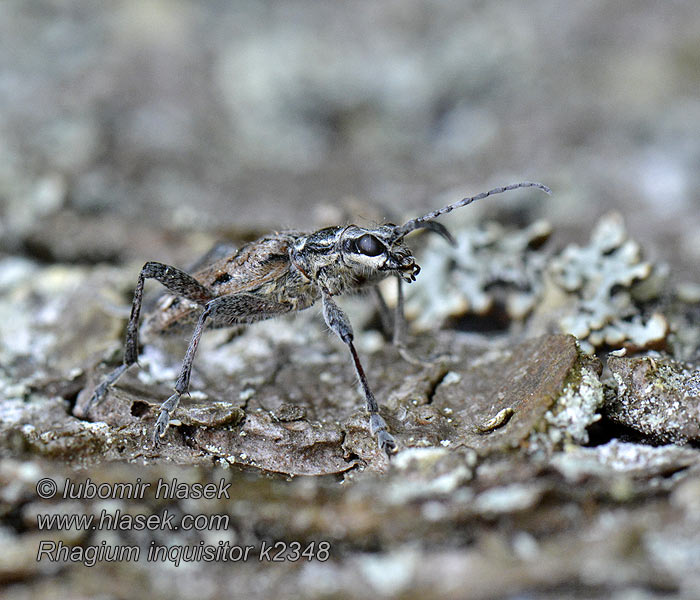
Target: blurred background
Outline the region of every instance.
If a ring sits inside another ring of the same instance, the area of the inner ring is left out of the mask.
[[[550,219],[561,242],[586,240],[593,222],[611,209],[622,211],[631,234],[653,257],[669,261],[679,279],[698,280],[700,254],[700,5],[696,0],[538,1],[434,1],[270,2],[146,0],[99,3],[77,0],[4,0],[0,6],[0,255],[24,255],[41,261],[86,262],[156,259],[182,264],[192,260],[181,242],[194,232],[245,238],[272,229],[313,228],[346,220],[404,219],[491,187],[525,179],[541,180],[555,190],[552,199],[517,192],[449,217],[459,222],[494,207]]]

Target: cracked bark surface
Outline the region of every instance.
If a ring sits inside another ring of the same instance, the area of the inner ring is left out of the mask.
[[[5,346],[0,416],[0,513],[5,551],[0,559],[0,580],[16,598],[98,593],[185,598],[194,585],[213,598],[235,588],[251,598],[293,594],[314,598],[335,594],[350,598],[423,594],[448,597],[468,588],[471,598],[487,598],[540,589],[540,597],[612,594],[636,588],[693,597],[700,587],[690,568],[699,534],[694,517],[700,497],[700,451],[690,446],[658,445],[658,433],[628,411],[626,422],[638,428],[635,443],[618,440],[609,425],[620,401],[649,403],[646,364],[679,377],[685,372],[674,361],[608,358],[611,371],[633,378],[626,388],[610,380],[604,407],[600,363],[580,352],[572,336],[550,335],[525,340],[510,334],[488,337],[446,329],[410,338],[410,352],[417,356],[443,356],[439,362],[419,366],[404,361],[397,350],[362,324],[373,320],[365,300],[343,300],[357,328],[359,350],[383,414],[399,445],[399,453],[389,462],[368,432],[366,416],[346,348],[325,331],[314,308],[289,318],[257,324],[241,332],[213,331],[205,333],[193,373],[191,396],[184,398],[160,447],[149,443],[157,407],[169,395],[188,336],[145,341],[140,365],[132,367],[86,419],[75,417],[99,380],[120,361],[125,312],[113,309],[130,295],[131,274],[111,267],[33,270],[14,290],[22,305],[13,305],[13,323],[20,327],[25,312],[53,304],[53,318],[31,328],[35,354],[22,356]],[[121,482],[171,480],[208,483],[223,477],[232,485],[230,498],[213,501],[112,500],[111,508],[126,513],[158,514],[165,510],[229,515],[230,527],[205,539],[255,546],[286,540],[307,544],[329,541],[332,551],[329,562],[282,563],[247,561],[233,565],[195,562],[175,569],[166,583],[158,575],[164,564],[137,562],[100,563],[110,582],[81,564],[35,562],[38,542],[47,539],[80,548],[108,544],[136,545],[145,553],[151,542],[174,547],[197,546],[204,538],[192,532],[44,532],[36,530],[36,513],[100,514],[104,505],[92,500],[38,499],[34,485],[44,475],[64,481]],[[599,409],[608,419],[587,448],[579,433],[595,423]],[[694,426],[688,410],[673,413],[686,429]],[[668,395],[665,415],[675,406]],[[43,291],[47,279],[55,288]]]
[[[316,350],[326,347],[327,363],[314,364],[283,351],[289,362],[278,363],[279,355],[262,360],[259,355],[239,366],[246,379],[218,375],[215,385],[206,385],[218,372],[207,372],[208,352],[218,352],[221,346],[203,348],[199,359],[202,388],[184,400],[173,415],[173,425],[158,448],[148,440],[161,399],[167,396],[167,385],[146,385],[139,381],[136,367],[111,389],[104,401],[91,410],[88,419],[77,418],[104,369],[88,374],[89,383],[79,393],[71,415],[68,403],[49,398],[29,409],[48,416],[45,421],[34,420],[21,441],[39,453],[89,461],[95,449],[127,461],[138,457],[187,463],[216,459],[289,475],[316,475],[341,473],[359,465],[382,471],[387,463],[368,432],[365,412],[354,386],[354,376],[344,351],[322,334],[315,337]],[[418,352],[449,352],[449,359],[423,368],[402,361],[397,351],[389,345],[369,357],[377,396],[383,399],[382,412],[402,448],[446,445],[474,448],[480,455],[521,445],[562,391],[564,382],[579,358],[572,336],[547,336],[509,348],[482,341],[475,346],[475,338],[454,332],[443,332],[431,339],[426,337]],[[483,424],[505,408],[513,412],[507,423],[491,431],[483,431]],[[247,345],[246,336],[256,336],[253,328],[236,340],[236,345]],[[259,375],[268,368],[272,375],[270,381]]]

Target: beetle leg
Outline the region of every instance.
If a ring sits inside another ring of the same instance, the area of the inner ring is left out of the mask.
[[[393,336],[394,326],[394,318],[391,311],[384,298],[378,286],[376,285],[371,288],[376,302],[382,329],[387,338]]]
[[[212,321],[229,325],[251,322],[268,318],[291,310],[291,305],[279,303],[251,293],[240,293],[216,298],[207,303],[205,309],[200,315],[187,349],[175,387],[175,393],[168,398],[160,407],[153,438],[155,444],[164,436],[168,427],[170,416],[177,406],[182,395],[188,392],[193,362],[201,336],[208,322]]]
[[[169,415],[178,405],[181,395],[188,392],[189,384],[194,357],[203,331],[207,321],[214,310],[213,303],[210,303],[201,314],[199,318],[185,355],[179,376],[175,385],[175,393],[169,397],[166,401],[161,404],[158,418],[156,422],[154,433],[154,443],[157,443],[159,438],[163,437],[167,429],[169,422]]]
[[[394,316],[393,339],[393,344],[400,348],[404,347],[406,324],[404,309],[404,296],[401,276],[396,276],[397,286],[397,299]]]
[[[202,304],[211,299],[211,292],[186,272],[171,266],[156,262],[147,262],[140,272],[134,294],[130,316],[127,327],[124,356],[123,363],[106,376],[103,381],[99,384],[82,410],[82,415],[87,416],[90,408],[101,401],[104,397],[109,387],[132,365],[137,362],[139,341],[138,336],[138,325],[141,309],[144,283],[146,279],[155,279],[165,286],[171,292],[195,302]]]
[[[404,296],[401,277],[397,277],[397,300],[394,317],[394,333],[392,343],[398,350],[402,358],[407,362],[414,365],[425,367],[429,367],[444,361],[449,360],[449,356],[441,354],[422,359],[415,356],[406,346],[406,337],[407,323],[404,310]]]

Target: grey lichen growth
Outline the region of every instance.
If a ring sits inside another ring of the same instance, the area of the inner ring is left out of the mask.
[[[585,360],[585,355],[581,354],[582,361],[570,372],[561,394],[552,406],[544,415],[541,421],[531,434],[528,443],[531,452],[543,451],[548,454],[568,444],[586,444],[589,440],[587,428],[600,419],[599,409],[604,405],[604,395],[603,386],[596,371],[595,365]]]
[[[416,500],[449,495],[473,478],[473,470],[477,461],[477,456],[475,450],[467,449],[453,452],[441,447],[423,448],[413,447],[398,454],[392,466],[393,470],[401,472],[401,477],[394,480],[386,496],[395,504],[403,504],[407,502]]]
[[[487,517],[493,518],[498,515],[517,513],[529,509],[539,501],[543,493],[542,486],[530,483],[512,483],[507,485],[491,488],[481,493],[474,499],[473,506],[474,511]]]
[[[681,444],[700,440],[700,369],[692,368],[677,362],[666,359],[608,357],[608,364],[617,385],[616,395],[606,406],[605,410],[608,418],[634,429],[656,441]]]
[[[651,263],[642,260],[641,247],[633,240],[629,239],[621,215],[611,212],[602,218],[593,230],[589,245],[582,247],[572,244],[551,260],[547,270],[547,282],[543,304],[549,309],[557,306],[561,307],[557,324],[562,332],[574,334],[580,341],[582,348],[590,352],[605,345],[613,347],[629,346],[635,349],[652,348],[663,344],[669,331],[668,323],[663,315],[655,313],[645,320],[636,303],[636,290],[643,292],[646,300],[658,296],[662,282]]]
[[[563,453],[557,453],[551,457],[550,464],[560,472],[570,482],[579,482],[590,475],[606,476],[623,474],[634,477],[662,476],[680,471],[696,463],[700,457],[697,449],[685,448],[672,444],[655,447],[649,445],[622,441],[614,439],[605,444],[591,448],[572,447]]]
[[[586,352],[591,353],[605,346],[616,348],[624,346],[634,350],[656,348],[664,345],[670,327],[665,317],[657,312],[645,317],[638,304],[658,297],[665,280],[664,269],[643,260],[640,245],[629,238],[621,214],[611,213],[602,218],[593,230],[589,244],[583,247],[572,244],[553,257],[539,249],[552,231],[548,223],[539,221],[517,232],[494,223],[487,223],[456,232],[456,247],[446,246],[443,240],[435,238],[430,241],[421,259],[423,273],[416,284],[407,291],[407,316],[415,318],[415,327],[420,330],[428,329],[451,318],[469,314],[486,315],[500,301],[509,320],[520,321],[529,318],[529,333],[534,336],[554,329],[577,336]]]
[[[472,313],[484,315],[490,311],[497,299],[503,302],[508,316],[516,320],[522,319],[533,309],[541,290],[542,274],[546,261],[544,253],[535,250],[551,235],[551,226],[546,221],[538,221],[519,231],[506,228],[495,222],[489,222],[455,232],[456,247],[447,246],[443,240],[436,237],[431,239],[421,259],[422,273],[419,283],[409,288],[406,305],[407,315],[415,318],[416,329],[429,329],[451,317],[457,317]]]

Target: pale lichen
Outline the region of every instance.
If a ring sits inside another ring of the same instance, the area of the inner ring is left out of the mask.
[[[418,330],[430,329],[449,320],[471,314],[484,316],[501,306],[501,313],[510,321],[528,320],[528,333],[533,336],[555,329],[576,336],[588,354],[604,347],[626,347],[635,350],[664,346],[669,330],[668,320],[660,313],[644,314],[641,305],[660,296],[667,274],[664,268],[643,260],[640,245],[628,236],[621,216],[615,212],[602,217],[594,228],[587,246],[571,244],[553,257],[539,248],[551,233],[550,225],[541,221],[517,231],[490,222],[456,232],[456,246],[450,248],[439,238],[431,240],[421,258],[423,273],[416,284],[407,290],[406,312]]]
[[[431,240],[421,257],[422,275],[418,284],[410,287],[407,293],[406,311],[408,316],[414,318],[417,329],[430,329],[452,317],[457,317],[472,313],[483,315],[488,313],[497,301],[502,302],[510,319],[523,319],[533,308],[539,295],[546,259],[544,253],[535,251],[551,234],[551,227],[547,222],[538,221],[521,230],[508,229],[493,221],[455,232],[455,247],[446,245],[444,240],[436,237]]]
[[[527,443],[532,452],[543,451],[548,454],[569,444],[584,444],[589,441],[588,428],[602,417],[598,412],[604,402],[603,386],[593,366],[583,360],[571,372],[561,393],[551,407],[544,415],[540,423],[533,430]]]
[[[462,449],[458,451],[450,451],[444,446],[423,448],[416,447],[408,448],[398,454],[392,464],[392,468],[401,472],[401,478],[394,481],[387,492],[387,496],[393,504],[403,504],[410,501],[435,497],[441,497],[452,493],[461,486],[473,478],[473,469],[476,463],[476,453],[470,449]]]
[[[654,313],[647,318],[643,316],[636,300],[637,289],[648,300],[658,296],[663,282],[662,273],[649,262],[643,261],[640,245],[628,237],[621,214],[611,213],[602,218],[593,230],[589,244],[585,246],[570,245],[552,259],[547,268],[545,291],[542,306],[558,314],[557,325],[562,332],[574,334],[581,342],[582,348],[589,352],[604,346],[616,347],[628,346],[634,349],[644,349],[663,345],[669,330],[669,324],[661,313]]]
[[[512,483],[507,485],[486,490],[478,495],[473,501],[472,508],[476,513],[492,517],[502,514],[515,513],[529,509],[537,503],[543,494],[543,488],[537,484]]]
[[[697,450],[671,444],[657,447],[614,439],[605,444],[591,448],[572,446],[566,452],[554,454],[549,463],[571,482],[578,482],[591,475],[602,477],[617,474],[624,474],[634,477],[660,476],[680,471],[696,463],[700,455]]]
[[[700,370],[668,359],[608,357],[608,364],[617,388],[615,397],[606,404],[606,416],[612,420],[634,429],[656,441],[671,442],[682,444],[700,439]]]

